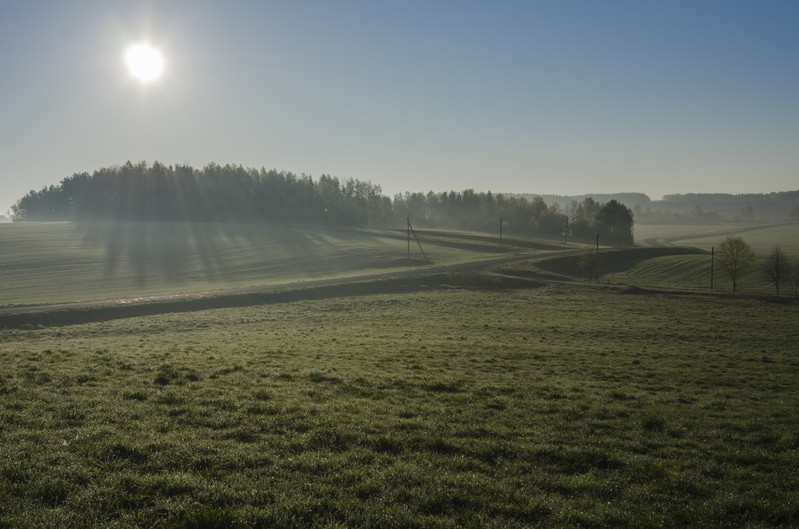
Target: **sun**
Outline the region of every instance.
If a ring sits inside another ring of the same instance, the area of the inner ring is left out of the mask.
[[[147,83],[158,79],[161,75],[163,71],[163,59],[159,51],[148,44],[143,43],[139,44],[132,44],[127,47],[125,51],[125,61],[131,75],[142,83]]]

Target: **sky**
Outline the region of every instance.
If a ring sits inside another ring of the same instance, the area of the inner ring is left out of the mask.
[[[75,173],[138,161],[203,165],[211,162],[372,181],[389,196],[406,191],[464,190],[565,195],[641,191],[656,200],[664,194],[697,192],[756,193],[799,189],[799,1],[791,0],[663,0],[496,0],[182,1],[3,1],[0,5],[0,214],[30,190],[54,184]],[[132,77],[123,62],[126,45],[144,40],[161,51],[164,62],[163,76],[146,86]]]

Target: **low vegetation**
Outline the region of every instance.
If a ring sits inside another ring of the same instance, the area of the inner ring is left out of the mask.
[[[432,275],[376,280],[380,271],[413,270],[429,262],[407,256],[403,231],[315,229],[247,223],[110,222],[106,223],[18,223],[0,228],[4,275],[0,282],[0,399],[0,528],[111,528],[502,527],[791,527],[799,525],[799,505],[792,496],[799,485],[799,436],[794,424],[799,398],[799,361],[795,353],[799,305],[786,297],[674,295],[633,286],[708,290],[710,255],[702,249],[663,247],[601,250],[587,278],[586,251],[575,245],[558,255],[555,244],[510,238],[500,250],[494,237],[419,229],[437,264],[454,264],[502,255],[511,247],[539,260],[508,263],[491,272],[452,269]],[[124,297],[164,296],[156,303],[81,306],[26,315],[11,305]],[[267,286],[324,277],[350,278],[362,274],[373,280],[269,293]],[[740,292],[773,292],[773,279],[761,267],[740,278]],[[792,264],[791,247],[779,259]]]
[[[598,281],[607,284],[630,285],[674,289],[755,294],[770,294],[795,297],[799,295],[799,255],[790,255],[779,246],[772,247],[770,252],[756,255],[742,236],[729,236],[717,242],[714,254],[696,248],[663,246],[621,249],[602,249],[598,252],[588,247],[578,254],[565,251],[564,255],[502,265],[499,269],[505,274],[543,279]]]
[[[0,225],[0,254],[3,272],[0,276],[0,306],[143,298],[155,296],[180,296],[238,289],[264,289],[277,284],[410,270],[431,264],[423,259],[415,242],[408,260],[405,233],[386,230],[331,229],[250,223],[110,222],[98,223],[27,222]],[[502,255],[495,241],[432,238],[423,241],[428,256],[436,265],[448,265]]]
[[[452,276],[452,286],[401,294],[384,294],[154,316],[64,327],[0,330],[0,527],[52,528],[111,527],[209,528],[409,527],[793,527],[798,525],[799,437],[794,421],[799,398],[797,305],[773,304],[750,299],[648,295],[563,284],[512,290],[457,287],[458,280],[481,286],[480,276]]]
[[[709,259],[703,251],[690,248],[657,247],[653,248],[631,248],[620,250],[603,249],[597,254],[593,248],[587,248],[579,252],[564,252],[565,255],[507,264],[498,268],[504,273],[531,277],[586,281],[597,280],[596,273],[599,272],[599,280],[605,283],[624,283],[640,285],[649,284],[653,286],[682,286],[687,288],[708,284],[704,276],[709,275]],[[695,282],[693,276],[702,277],[702,282]]]
[[[723,238],[729,235],[740,235],[751,247],[756,254],[763,256],[769,254],[776,244],[789,254],[799,256],[799,223],[779,225],[763,225],[754,227],[736,226],[716,226],[710,230],[704,229],[672,231],[668,238],[670,243],[676,246],[689,246],[709,251],[713,247],[717,247]],[[659,232],[665,232],[666,230],[655,229]]]

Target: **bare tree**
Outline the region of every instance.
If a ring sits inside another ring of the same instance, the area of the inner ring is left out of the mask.
[[[761,270],[765,279],[775,287],[776,293],[779,296],[781,283],[786,283],[791,272],[790,264],[786,254],[780,247],[775,247],[763,263]]]
[[[752,269],[755,261],[755,256],[750,246],[739,236],[731,236],[724,239],[720,244],[718,250],[718,259],[719,267],[724,274],[731,280],[733,293],[737,291],[740,281],[743,276]]]

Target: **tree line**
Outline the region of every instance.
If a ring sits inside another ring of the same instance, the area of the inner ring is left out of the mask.
[[[309,176],[284,172],[249,169],[239,166],[210,164],[199,170],[187,165],[135,164],[129,162],[124,165],[100,169],[91,174],[84,172],[65,178],[58,184],[28,193],[12,206],[14,220],[144,220],[167,221],[240,221],[263,220],[286,222],[328,223],[338,225],[364,225],[380,219],[384,203],[379,186],[355,180],[343,181],[324,175],[315,181]]]
[[[404,222],[408,217],[421,226],[496,232],[501,217],[504,231],[517,234],[570,235],[586,238],[599,234],[604,242],[633,243],[633,211],[614,199],[602,204],[587,196],[582,202],[573,202],[564,208],[555,203],[547,205],[541,197],[527,199],[469,190],[460,191],[397,194],[391,199],[383,194],[380,186],[368,182],[325,175],[316,178],[284,171],[247,168],[241,166],[210,164],[200,169],[185,165],[129,163],[123,165],[99,169],[91,173],[77,173],[39,191],[32,190],[12,206],[14,221],[82,220],[231,221],[260,221],[320,224],[336,226],[389,226]]]

